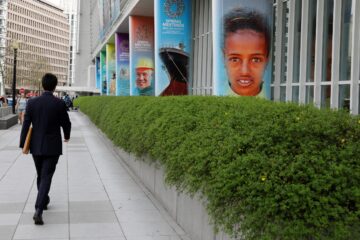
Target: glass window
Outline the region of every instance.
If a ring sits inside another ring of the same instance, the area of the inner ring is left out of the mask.
[[[340,81],[343,81],[350,80],[351,58],[352,32],[352,0],[343,0],[342,3],[342,9],[341,28],[341,32],[340,55]]]
[[[317,0],[311,0],[313,1],[309,1],[309,13],[308,38],[307,61],[307,74],[306,81],[309,82],[314,82],[314,74],[315,58],[315,54],[316,34],[316,16]]]
[[[299,86],[293,86],[292,89],[292,102],[298,103],[299,101]]]
[[[288,26],[289,20],[289,1],[288,1],[284,3],[283,10],[283,23],[282,40],[283,44],[281,62],[282,60],[281,69],[281,83],[286,83],[287,79],[287,63],[288,55],[287,57],[288,49],[288,34],[289,24]]]
[[[339,88],[339,106],[337,106],[341,109],[344,109],[349,110],[350,108],[350,85],[348,84],[344,85],[340,85]]]
[[[305,102],[306,104],[310,104],[313,103],[314,97],[314,86],[306,86],[306,94],[305,98],[306,96]]]
[[[280,101],[285,102],[286,100],[286,86],[281,86],[280,89]]]
[[[294,47],[293,66],[293,80],[294,84],[299,82],[300,66],[300,52],[301,32],[301,20],[302,4],[302,0],[298,0],[296,1],[295,2],[295,26]],[[298,102],[298,101],[299,100],[295,101]]]
[[[330,104],[331,90],[331,86],[329,85],[323,85],[325,86],[321,86],[321,108],[330,108]]]

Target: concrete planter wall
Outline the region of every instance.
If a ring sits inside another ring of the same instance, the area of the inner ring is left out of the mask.
[[[12,112],[12,107],[0,107],[0,118],[4,117],[11,114]]]
[[[142,182],[146,187],[162,205],[166,208],[169,213],[190,237],[193,240],[231,240],[226,234],[222,233],[215,234],[212,226],[209,222],[209,217],[203,204],[196,196],[193,198],[185,194],[177,192],[175,188],[168,187],[164,181],[164,169],[160,166],[149,161],[138,159],[133,155],[126,152],[116,147],[115,150],[123,161]]]

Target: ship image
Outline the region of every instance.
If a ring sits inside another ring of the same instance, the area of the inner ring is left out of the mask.
[[[159,96],[183,95],[188,95],[188,71],[189,57],[188,53],[184,51],[184,45],[180,43],[178,48],[170,47],[166,47],[160,48],[159,53],[161,59],[167,71],[169,79],[169,84]]]

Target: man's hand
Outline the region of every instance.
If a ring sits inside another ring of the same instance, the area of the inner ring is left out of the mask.
[[[69,142],[69,139],[64,139],[65,144],[66,143]]]

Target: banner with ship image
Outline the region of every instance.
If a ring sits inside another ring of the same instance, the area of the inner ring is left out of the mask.
[[[181,95],[187,95],[189,90],[189,65],[191,52],[192,34],[191,24],[192,12],[191,7],[192,5],[191,0],[159,0],[155,2],[155,51],[156,85],[155,95],[158,96]]]
[[[116,95],[119,96],[129,96],[130,94],[130,82],[129,59],[129,34],[125,33],[116,33],[115,37],[116,59]]]
[[[254,96],[266,98],[270,99],[270,87],[272,75],[272,56],[273,0],[213,0],[213,53],[213,77],[214,95]]]
[[[107,43],[109,44],[106,44],[106,66],[107,86],[107,95],[115,96],[116,85],[116,81],[115,62],[115,45],[111,43]]]
[[[130,16],[129,26],[130,37],[129,35],[130,41],[130,96],[155,96],[155,81],[154,46],[154,18],[150,17]]]

